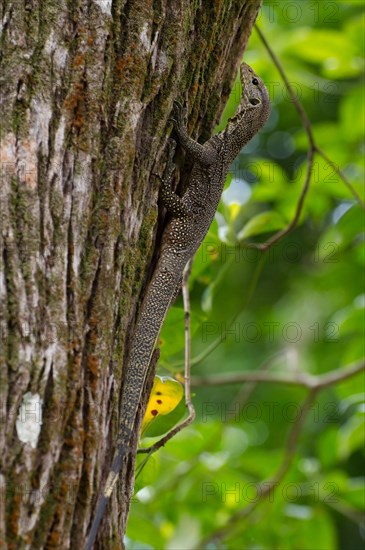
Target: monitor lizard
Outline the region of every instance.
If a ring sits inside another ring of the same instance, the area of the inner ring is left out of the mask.
[[[178,102],[174,102],[173,119],[174,128],[180,144],[194,162],[186,190],[181,198],[171,189],[172,168],[168,169],[169,177],[162,179],[161,197],[162,203],[172,215],[164,231],[161,242],[159,259],[142,303],[127,363],[123,394],[120,410],[120,427],[113,461],[105,486],[98,502],[86,546],[86,550],[91,550],[103,515],[124,460],[128,453],[136,416],[152,354],[167,312],[181,282],[182,273],[188,261],[195,253],[206,235],[214,217],[224,186],[229,167],[240,151],[256,134],[263,126],[267,120],[270,112],[269,94],[262,80],[248,64],[242,63],[240,67],[240,78],[242,86],[242,95],[239,106],[233,118],[228,121],[226,128],[203,144],[200,144],[189,137],[186,126],[187,110]]]

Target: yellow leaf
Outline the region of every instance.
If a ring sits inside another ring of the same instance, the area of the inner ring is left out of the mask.
[[[156,376],[154,382],[150,397],[142,424],[142,434],[145,430],[156,417],[160,415],[166,415],[173,411],[182,399],[184,393],[182,385],[177,381],[169,377],[164,377]]]

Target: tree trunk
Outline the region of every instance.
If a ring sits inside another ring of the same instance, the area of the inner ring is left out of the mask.
[[[138,309],[151,268],[163,222],[157,207],[159,181],[150,173],[162,173],[171,125],[168,121],[174,99],[189,100],[189,133],[203,141],[208,138],[224,107],[238,65],[260,5],[260,0],[142,0],[96,0],[92,1],[2,0],[2,50],[0,294],[1,370],[0,541],[9,548],[82,548],[95,506],[97,496],[111,462],[118,425],[118,412],[123,380],[123,367]],[[129,496],[133,485],[133,460],[120,476],[119,491],[114,491],[96,548],[116,548],[125,531]]]

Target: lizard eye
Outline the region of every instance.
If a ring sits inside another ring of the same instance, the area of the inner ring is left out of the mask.
[[[259,84],[259,81],[255,78],[253,78],[252,83],[252,84],[257,85]]]

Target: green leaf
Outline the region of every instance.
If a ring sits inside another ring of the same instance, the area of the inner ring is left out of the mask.
[[[365,421],[364,411],[361,410],[349,419],[339,430],[339,445],[338,449],[339,453],[339,458],[342,460],[347,459],[355,450],[363,448],[364,439]]]
[[[345,501],[351,505],[356,507],[360,510],[365,510],[365,480],[362,476],[362,478],[348,478],[348,488],[342,492],[341,496]]]
[[[297,38],[293,54],[299,58],[309,62],[321,64],[324,75],[330,78],[342,78],[360,75],[363,69],[363,64],[360,57],[360,52],[349,36],[336,30],[314,29],[306,28],[297,33]]]
[[[162,329],[159,340],[159,344],[161,353],[160,363],[168,363],[171,357],[182,351],[185,346],[184,317],[185,313],[183,308],[175,306],[170,308]],[[192,336],[200,326],[203,318],[197,314],[191,317],[191,332]]]
[[[356,87],[347,94],[343,99],[340,106],[341,128],[341,132],[345,135],[347,140],[351,140],[353,141],[360,140],[364,137],[365,131],[364,127],[365,113],[365,96],[363,87]]]
[[[324,468],[332,467],[337,463],[338,457],[338,428],[333,426],[328,428],[321,436],[318,440],[317,446],[321,462]]]
[[[285,227],[286,223],[284,219],[277,212],[273,211],[267,211],[259,214],[253,217],[243,228],[238,234],[239,242],[249,237],[281,229]]]

